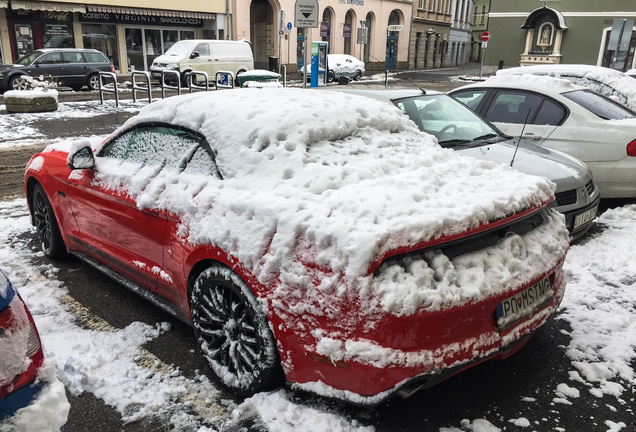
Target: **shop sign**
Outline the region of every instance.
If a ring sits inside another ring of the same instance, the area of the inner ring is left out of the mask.
[[[118,13],[102,12],[89,12],[79,14],[80,22],[88,22],[111,23],[119,24],[142,25],[173,26],[203,27],[203,19],[197,18],[174,17],[170,17],[146,15],[139,15]]]
[[[323,22],[320,22],[320,37],[328,37],[330,36],[329,27],[329,22]]]
[[[351,36],[351,23],[344,23],[343,28],[343,37],[346,38],[350,38]]]

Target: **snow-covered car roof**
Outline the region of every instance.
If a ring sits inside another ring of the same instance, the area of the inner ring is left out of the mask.
[[[343,270],[350,278],[365,275],[374,259],[398,247],[407,247],[441,236],[451,236],[551,200],[554,186],[549,180],[522,174],[494,163],[465,158],[438,146],[431,136],[423,133],[397,108],[385,103],[342,93],[295,89],[240,89],[174,97],[149,105],[123,126],[123,130],[148,122],[164,122],[179,125],[202,134],[215,152],[216,162],[224,180],[211,177],[183,180],[174,188],[172,179],[148,173],[147,183],[133,191],[138,205],[175,212],[188,227],[190,243],[197,244],[214,241],[225,250],[237,250],[242,263],[257,273],[260,261],[269,249],[284,253],[299,236],[304,236],[319,248],[318,255]],[[217,221],[232,213],[232,231]],[[116,178],[101,179],[118,188]]]
[[[532,74],[545,75],[557,78],[566,78],[575,84],[579,85],[611,98],[633,110],[636,110],[636,80],[625,73],[612,69],[600,66],[576,64],[557,64],[553,65],[537,65],[504,69],[498,71],[496,76],[525,75]]]
[[[521,89],[526,89],[538,91],[544,90],[559,93],[563,93],[569,91],[585,89],[584,87],[576,85],[565,79],[557,78],[541,75],[524,74],[520,75],[511,75],[492,76],[484,81],[468,85],[471,87],[487,87],[491,86],[514,87]]]

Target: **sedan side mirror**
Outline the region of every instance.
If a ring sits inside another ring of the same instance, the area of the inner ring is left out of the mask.
[[[94,157],[92,149],[88,146],[81,148],[74,153],[68,156],[68,166],[71,170],[82,169],[93,169],[95,166],[95,162]]]

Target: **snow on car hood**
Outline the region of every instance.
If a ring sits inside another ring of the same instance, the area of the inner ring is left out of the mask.
[[[561,192],[582,187],[591,179],[588,169],[578,160],[568,155],[549,148],[538,145],[526,140],[521,140],[517,146],[518,138],[460,150],[460,154],[497,162],[501,164],[510,165],[522,172],[548,178],[557,185],[556,192]]]
[[[216,152],[216,161],[224,179],[179,174],[164,171],[139,170],[133,184],[122,185],[116,175],[104,175],[97,170],[96,179],[114,189],[125,187],[141,208],[166,211],[178,216],[182,223],[180,234],[193,245],[213,244],[235,256],[263,285],[312,286],[316,284],[309,268],[328,268],[330,277],[318,278],[320,287],[329,292],[367,276],[373,261],[397,248],[412,247],[434,238],[454,235],[551,200],[555,185],[547,179],[526,175],[492,162],[475,160],[441,148],[430,135],[423,133],[397,108],[383,102],[353,95],[297,89],[240,89],[174,97],[149,105],[124,125],[124,129],[146,122],[169,122],[200,132]],[[536,272],[549,271],[548,263],[536,265]]]

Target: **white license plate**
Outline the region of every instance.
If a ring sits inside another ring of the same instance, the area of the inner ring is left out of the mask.
[[[597,215],[598,207],[593,208],[588,210],[576,216],[574,220],[573,231],[575,231],[581,226],[594,219]]]
[[[549,276],[523,291],[512,296],[506,299],[499,304],[495,312],[497,324],[500,329],[510,323],[521,319],[530,314],[552,298],[553,292],[549,278]]]

